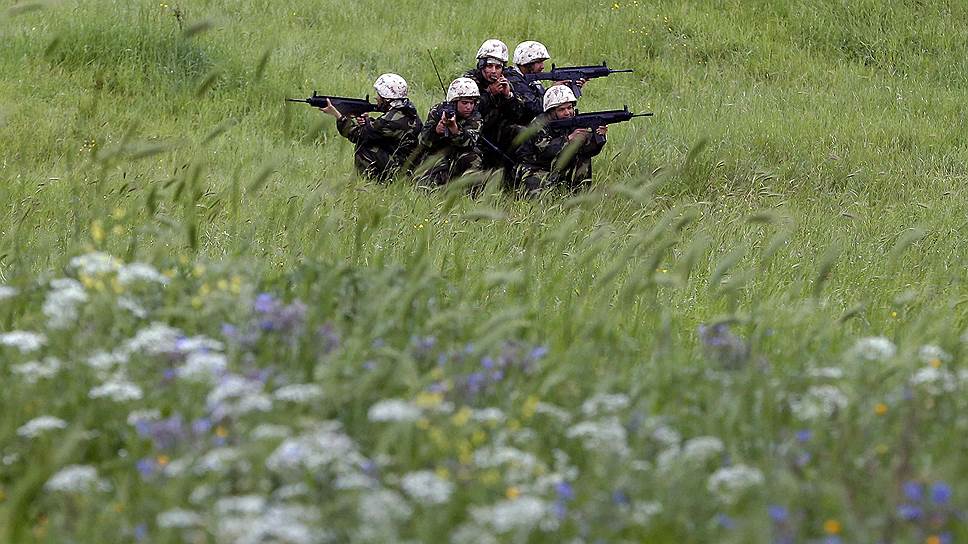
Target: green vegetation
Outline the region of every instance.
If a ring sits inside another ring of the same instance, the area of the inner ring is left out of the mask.
[[[963,108],[968,98],[968,3],[867,0],[663,2],[288,2],[205,0],[187,4],[72,0],[11,4],[0,18],[0,373],[0,541],[33,541],[238,541],[237,531],[278,542],[316,542],[221,522],[245,518],[310,529],[335,542],[458,541],[460,531],[503,542],[785,541],[910,542],[968,538],[962,518],[968,470],[956,438],[964,431],[968,305],[968,149]],[[383,71],[403,74],[422,115],[441,95],[426,49],[431,50],[445,80],[469,68],[481,40],[542,40],[560,65],[598,63],[636,71],[589,82],[580,105],[585,111],[628,106],[657,115],[612,127],[589,193],[518,201],[493,188],[474,200],[457,190],[426,194],[401,181],[384,187],[353,174],[351,147],[320,112],[282,100],[319,92],[362,97]],[[67,465],[96,468],[97,477],[74,472],[74,479],[103,489],[80,494],[49,483]],[[246,377],[239,390],[272,408],[243,410],[223,387],[227,377]],[[314,439],[328,444],[311,460],[281,460],[284,444],[306,448]],[[225,359],[202,379],[184,368],[206,353]],[[175,344],[178,336],[217,338],[222,346]],[[260,517],[227,499],[258,496]],[[58,418],[41,432],[23,425],[46,414]],[[501,503],[539,516],[509,521]],[[399,399],[391,422],[372,408]],[[297,394],[277,392],[296,383],[316,387]],[[351,466],[320,458],[337,449]],[[37,347],[13,330],[43,334]],[[181,523],[158,516],[182,508]],[[161,276],[130,267],[148,262]],[[108,383],[118,395],[93,393]],[[355,478],[364,488],[336,485]]]

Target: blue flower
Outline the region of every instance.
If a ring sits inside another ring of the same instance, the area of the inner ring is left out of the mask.
[[[275,299],[270,293],[261,293],[256,298],[254,302],[254,308],[256,312],[265,314],[271,312],[275,309],[277,304]]]
[[[734,519],[726,514],[720,513],[715,518],[717,524],[722,527],[726,529],[733,529],[736,527],[736,523]]]
[[[923,499],[923,486],[921,483],[914,481],[908,481],[903,484],[903,491],[908,500],[918,502]]]
[[[908,503],[904,503],[897,507],[897,515],[902,519],[906,521],[914,521],[919,519],[923,516],[923,511],[921,507],[917,505]]]
[[[482,357],[481,364],[484,368],[489,370],[493,368],[495,363],[494,362],[493,358],[492,358],[488,356],[483,358]]]
[[[567,481],[562,480],[556,484],[555,489],[557,494],[560,499],[567,501],[573,500],[575,496],[573,488]]]
[[[549,350],[546,346],[537,346],[531,350],[529,356],[531,359],[536,361],[541,359],[546,356]]]
[[[157,466],[154,460],[149,458],[140,458],[136,463],[136,468],[143,478],[147,478],[151,476],[155,473]]]
[[[776,523],[782,523],[788,520],[789,515],[787,510],[784,506],[780,505],[770,505],[768,508],[768,512],[771,519]]]
[[[621,489],[616,489],[612,494],[612,500],[614,504],[621,505],[626,505],[630,504],[630,500],[627,494]]]
[[[805,429],[796,432],[796,438],[799,442],[804,443],[809,441],[812,437],[812,431],[809,429]]]
[[[937,481],[931,487],[931,495],[932,499],[936,504],[945,505],[949,503],[952,496],[952,491],[949,485],[941,481]]]

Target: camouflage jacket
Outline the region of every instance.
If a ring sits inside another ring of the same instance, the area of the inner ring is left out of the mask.
[[[447,148],[472,149],[476,148],[481,128],[481,117],[479,112],[475,109],[471,116],[465,119],[457,116],[458,133],[446,136],[436,133],[436,127],[441,118],[443,108],[446,103],[439,103],[431,108],[426,121],[419,134],[419,144],[421,152],[425,154],[431,154],[439,152]]]
[[[524,123],[529,123],[537,116],[543,113],[543,98],[546,89],[540,81],[528,82],[523,74],[519,71],[517,67],[512,67],[504,73],[511,85],[514,95],[519,97],[524,105],[525,116]]]
[[[482,132],[487,135],[495,134],[503,126],[509,124],[527,124],[530,120],[527,109],[521,98],[517,95],[512,86],[512,96],[508,98],[501,95],[493,96],[486,90],[490,83],[482,77],[481,70],[475,69],[467,72],[463,76],[474,80],[478,85],[481,96],[478,107],[482,121]]]
[[[378,148],[397,158],[406,158],[416,147],[421,124],[420,118],[414,106],[409,100],[394,100],[389,110],[379,117],[360,122],[356,118],[345,116],[337,120],[337,126],[339,133],[360,147]]]
[[[541,129],[525,142],[517,150],[516,157],[519,163],[531,167],[543,170],[551,170],[554,162],[569,143],[567,139],[572,130],[546,127]],[[595,156],[601,152],[605,144],[605,137],[598,136],[593,133],[580,145],[568,165],[556,165],[560,169],[565,169],[570,165]],[[544,113],[535,118],[534,123],[539,124],[547,123],[551,119]]]

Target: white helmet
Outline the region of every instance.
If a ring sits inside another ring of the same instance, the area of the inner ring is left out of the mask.
[[[386,99],[402,99],[407,97],[408,91],[408,84],[401,76],[391,73],[385,73],[378,77],[374,84],[374,88],[378,95]]]
[[[514,65],[526,65],[536,61],[550,59],[550,55],[546,47],[538,41],[526,41],[517,45],[514,51],[513,59]]]
[[[496,39],[487,39],[481,46],[477,53],[476,59],[495,59],[499,61],[503,64],[506,64],[508,60],[508,46],[503,42]]]
[[[554,85],[545,92],[543,100],[543,110],[546,112],[553,108],[569,102],[577,102],[577,98],[571,89],[566,85]]]
[[[477,83],[472,79],[465,77],[459,77],[452,82],[449,87],[446,94],[446,101],[449,102],[461,98],[480,98],[480,93]]]

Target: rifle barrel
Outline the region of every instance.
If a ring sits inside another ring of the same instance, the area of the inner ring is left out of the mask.
[[[286,101],[295,102],[308,103],[311,102],[307,99],[297,99],[287,98]]]
[[[610,70],[610,73],[631,73],[634,71],[631,69],[623,69],[619,70]]]

